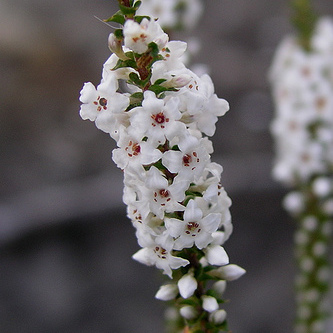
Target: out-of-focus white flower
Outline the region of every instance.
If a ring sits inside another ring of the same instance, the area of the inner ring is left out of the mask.
[[[179,26],[184,29],[192,29],[197,23],[203,11],[203,5],[201,0],[163,0],[162,2],[159,0],[143,0],[142,3],[137,12],[138,15],[149,16],[154,19],[158,19],[159,24],[165,29],[177,29]]]
[[[296,182],[306,182],[315,175],[330,172],[333,162],[333,157],[330,152],[333,145],[333,136],[324,134],[333,131],[333,89],[332,85],[333,73],[333,19],[323,18],[318,21],[311,43],[312,48],[311,52],[304,51],[294,37],[287,37],[281,44],[275,56],[270,73],[270,78],[273,90],[273,95],[276,107],[276,114],[272,124],[272,131],[276,144],[276,163],[273,174],[278,181],[292,185]]]

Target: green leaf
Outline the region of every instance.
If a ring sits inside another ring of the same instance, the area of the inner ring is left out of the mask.
[[[114,32],[115,37],[120,40],[122,40],[124,38],[122,29],[116,29]]]
[[[159,79],[155,81],[154,84],[154,85],[158,85],[163,84],[161,83],[168,81],[165,79]]]
[[[171,88],[169,88],[154,84],[150,86],[148,90],[149,90],[153,91],[156,95],[158,97],[162,97],[160,96],[163,92],[168,91],[179,91],[175,88],[169,87]]]
[[[116,65],[113,69],[114,70],[121,68],[128,67],[136,69],[136,62],[130,59],[126,60],[123,60],[119,59]]]
[[[138,0],[140,1],[137,1],[135,2],[133,7],[137,10],[140,6],[142,3],[142,1]]]
[[[135,52],[129,51],[124,54],[130,59],[133,60],[135,60],[134,53]]]
[[[152,42],[148,44],[149,50],[150,48],[150,53],[153,57],[154,59],[158,57],[159,53],[159,49],[157,44],[153,42]]]
[[[134,21],[140,24],[145,17],[147,19],[150,20],[150,17],[148,16],[135,16],[134,19]]]
[[[114,14],[114,15],[109,18],[103,21],[108,22],[114,22],[118,23],[122,25],[124,25],[125,21],[125,17],[124,16],[121,12],[122,11],[119,11]]]
[[[132,73],[129,74],[129,78],[132,82],[133,83],[138,86],[141,87],[142,85],[142,81],[137,73],[132,72]]]
[[[130,17],[134,16],[136,12],[136,8],[132,7],[129,7],[119,4],[119,7],[121,11],[125,16],[129,16]]]
[[[142,100],[143,98],[143,93],[141,92],[135,92],[137,93],[133,93],[130,97],[131,99],[134,98],[132,99],[137,99]]]

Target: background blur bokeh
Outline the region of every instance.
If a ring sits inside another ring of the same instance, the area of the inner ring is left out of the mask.
[[[116,146],[110,137],[79,117],[79,92],[84,82],[99,83],[102,65],[108,57],[107,38],[112,29],[96,19],[110,17],[116,10],[116,0],[0,0],[0,156],[0,332],[67,333],[153,333],[162,332],[164,303],[154,299],[154,295],[163,278],[157,269],[144,266],[132,260],[131,255],[138,250],[132,226],[127,219],[122,201],[122,172],[111,162],[111,150]],[[219,121],[213,141],[215,150],[212,159],[224,166],[223,183],[233,201],[232,212],[235,232],[225,246],[232,262],[247,268],[247,275],[229,284],[226,296],[230,301],[226,306],[232,331],[238,333],[278,333],[291,332],[293,313],[293,295],[292,222],[279,205],[286,190],[271,180],[270,172],[273,156],[273,145],[269,132],[273,109],[267,78],[267,73],[275,48],[283,36],[292,30],[288,22],[289,8],[286,0],[249,0],[207,1],[201,22],[192,34],[201,39],[202,47],[194,62],[208,64],[218,96],[229,100],[232,109]],[[316,0],[315,5],[321,15],[333,15],[333,2],[329,0]],[[174,39],[187,39],[187,34],[173,34]]]

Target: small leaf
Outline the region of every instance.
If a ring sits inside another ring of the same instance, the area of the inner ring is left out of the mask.
[[[138,0],[140,1],[137,1],[135,2],[133,7],[137,10],[140,6],[142,3],[142,1]]]
[[[136,11],[137,10],[133,7],[129,7],[119,4],[119,7],[122,13],[126,16],[127,16],[131,17],[135,15]]]
[[[113,69],[114,70],[121,68],[127,67],[134,68],[135,70],[136,66],[136,62],[130,59],[127,60],[123,60],[119,59],[116,65]]]
[[[142,85],[142,81],[137,73],[132,72],[132,73],[129,74],[129,78],[132,82],[133,83],[138,86],[141,87]]]
[[[130,97],[131,99],[134,98],[132,99],[137,99],[142,100],[143,98],[143,93],[141,92],[135,92],[137,93],[133,93]]]
[[[165,79],[159,79],[155,81],[154,84],[154,85],[158,85],[163,84],[161,83],[168,81]]]
[[[152,42],[148,44],[149,50],[150,48],[150,53],[153,57],[154,59],[158,57],[159,53],[159,49],[157,44],[154,42]]]
[[[116,29],[114,32],[115,37],[120,40],[122,40],[124,38],[122,29]]]
[[[150,17],[148,16],[135,16],[134,19],[134,21],[140,24],[145,17],[147,19],[150,20]]]
[[[103,21],[108,22],[114,22],[118,23],[122,25],[124,25],[125,21],[125,17],[124,16],[121,12],[122,11],[119,11],[116,13],[111,17]]]

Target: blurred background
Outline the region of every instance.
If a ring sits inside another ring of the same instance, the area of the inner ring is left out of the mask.
[[[116,0],[58,0],[0,0],[0,143],[1,149],[0,182],[0,332],[67,333],[162,333],[164,304],[153,297],[163,279],[159,271],[133,261],[130,256],[139,249],[122,200],[122,173],[111,161],[111,150],[116,146],[108,135],[96,129],[92,123],[82,121],[78,114],[79,106],[78,96],[84,82],[99,83],[102,65],[109,56],[106,40],[112,29],[96,19],[110,17],[116,10]],[[279,205],[286,190],[272,180],[270,174],[273,158],[273,145],[269,132],[273,109],[267,77],[274,50],[283,36],[293,30],[288,21],[289,9],[287,1],[247,0],[207,1],[201,22],[192,34],[201,39],[202,49],[194,60],[208,65],[218,96],[228,100],[232,109],[219,121],[213,141],[215,150],[212,160],[224,166],[223,184],[233,202],[232,210],[234,233],[225,246],[232,262],[244,267],[248,273],[239,280],[229,283],[226,297],[231,300],[226,304],[231,330],[236,333],[279,333],[292,331],[293,307],[292,283],[294,274],[292,253],[293,223]],[[321,15],[333,15],[333,1],[315,0],[315,7]],[[187,39],[187,34],[174,34],[173,39]]]

